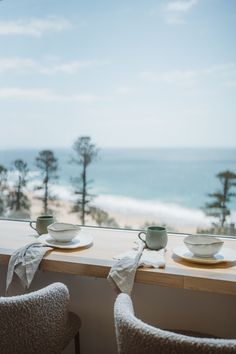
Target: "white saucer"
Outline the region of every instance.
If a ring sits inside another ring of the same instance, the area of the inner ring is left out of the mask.
[[[79,248],[91,245],[93,242],[93,237],[88,234],[81,231],[78,236],[75,237],[75,238],[68,242],[60,242],[55,240],[48,234],[43,235],[39,237],[39,241],[49,246],[65,249],[72,249]]]
[[[174,254],[184,259],[195,263],[214,264],[220,263],[223,262],[232,262],[236,261],[236,251],[229,248],[224,247],[220,250],[221,251],[212,257],[208,258],[194,256],[183,244],[183,246],[179,246],[173,249]]]

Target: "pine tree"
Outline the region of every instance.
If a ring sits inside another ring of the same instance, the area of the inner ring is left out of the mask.
[[[57,174],[58,166],[58,160],[54,155],[54,153],[50,150],[42,150],[36,158],[36,166],[41,170],[41,174],[43,179],[42,181],[42,185],[37,187],[36,189],[39,190],[43,190],[43,197],[39,199],[41,199],[43,203],[43,211],[46,216],[49,212],[48,205],[49,200],[54,200],[54,196],[50,193],[49,185],[58,178]]]
[[[88,181],[87,172],[88,166],[97,158],[98,152],[96,145],[91,142],[91,138],[86,136],[82,136],[77,139],[73,145],[73,149],[75,153],[73,159],[72,157],[72,162],[82,167],[82,170],[80,176],[72,180],[75,187],[75,193],[78,197],[72,209],[72,212],[76,212],[80,214],[81,222],[83,226],[85,223],[85,216],[91,213],[90,206],[89,204],[93,196],[88,192],[88,186],[91,181]]]
[[[27,165],[27,163],[20,159],[18,159],[13,162],[14,169],[16,173],[16,182],[13,188],[9,193],[8,200],[8,207],[12,210],[16,211],[25,210],[29,210],[30,208],[30,202],[27,196],[24,191],[28,181],[27,176],[29,171]]]
[[[230,214],[229,204],[232,198],[236,196],[236,193],[231,192],[232,188],[236,186],[236,174],[230,171],[224,171],[217,174],[216,176],[219,180],[221,185],[221,190],[217,191],[208,195],[214,200],[212,202],[206,203],[205,207],[205,211],[206,215],[214,217],[218,219],[221,227],[223,227],[225,223],[227,218]]]
[[[4,215],[4,214],[6,210],[6,193],[8,189],[7,180],[7,169],[2,165],[0,165],[0,215]]]

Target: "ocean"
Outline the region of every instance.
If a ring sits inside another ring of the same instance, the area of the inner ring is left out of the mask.
[[[98,159],[88,167],[88,177],[91,181],[91,192],[96,195],[97,205],[116,211],[143,213],[163,216],[164,223],[168,217],[175,223],[185,218],[185,222],[191,221],[199,226],[203,226],[207,224],[202,208],[209,199],[208,194],[221,189],[216,174],[222,171],[229,170],[236,173],[236,149],[184,149],[163,148],[159,149],[100,149]],[[74,152],[69,149],[53,149],[55,155],[58,159],[59,167],[58,173],[59,177],[58,184],[55,189],[59,198],[69,199],[72,194],[71,183],[71,178],[79,175],[80,167],[70,162]],[[39,177],[35,164],[35,158],[40,150],[20,150],[12,150],[0,151],[0,163],[9,168],[14,160],[19,158],[27,161],[32,177],[30,182],[32,186]],[[236,220],[236,198],[231,200],[232,220]]]

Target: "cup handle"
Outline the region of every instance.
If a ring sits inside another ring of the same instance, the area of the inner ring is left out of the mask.
[[[33,223],[35,223],[35,221],[31,221],[30,223],[30,227],[36,231],[37,231],[35,227],[32,226]]]
[[[143,234],[146,236],[146,232],[142,231],[138,234],[139,239],[142,241],[146,244],[146,237],[145,238],[144,240],[141,236]]]

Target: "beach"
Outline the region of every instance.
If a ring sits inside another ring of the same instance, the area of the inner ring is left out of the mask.
[[[221,189],[219,181],[216,177],[219,171],[229,170],[236,171],[236,149],[162,149],[101,149],[99,153],[99,159],[88,166],[87,175],[89,182],[89,191],[93,196],[91,205],[105,211],[114,222],[117,227],[139,229],[151,224],[160,225],[165,225],[169,230],[193,233],[199,230],[208,230],[214,220],[210,220],[204,213],[204,205],[210,201],[208,194]],[[54,153],[58,160],[58,180],[51,180],[49,184],[50,192],[56,199],[51,206],[57,220],[75,223],[80,223],[79,216],[71,212],[74,190],[80,187],[73,185],[73,179],[79,177],[81,173],[81,166],[69,163],[71,151],[67,149],[55,149]],[[27,163],[29,171],[28,180],[25,190],[31,201],[30,217],[34,219],[42,213],[42,202],[37,199],[38,193],[35,188],[42,185],[43,176],[36,167],[35,161],[38,151],[32,149],[22,150],[16,150],[0,151],[0,163],[9,169],[9,184],[13,186],[17,177],[11,169],[11,162],[18,158],[24,159]],[[236,198],[231,197],[230,205],[231,215],[226,222],[236,223]],[[86,225],[97,225],[88,215],[86,221]]]
[[[142,204],[144,208],[139,207],[139,210],[129,199],[129,203],[126,197],[121,198],[117,198],[115,205],[114,203],[114,197],[108,196],[100,196],[93,201],[93,205],[103,210],[108,213],[110,218],[113,218],[120,228],[137,229],[144,229],[150,225],[161,225],[166,226],[169,231],[183,232],[190,233],[194,233],[197,231],[197,227],[210,226],[209,221],[197,211],[193,211],[193,215],[186,209],[186,219],[180,217],[182,211],[173,218],[173,213],[177,213],[173,206],[166,206],[164,211],[160,212],[153,205],[153,209]],[[70,201],[60,200],[58,199],[52,202],[49,202],[49,207],[53,215],[57,221],[77,224],[81,223],[78,213],[71,213],[73,203]],[[43,214],[42,201],[38,199],[38,196],[33,193],[27,193],[31,203],[30,217],[35,221],[38,216]],[[93,226],[97,226],[97,224],[90,216],[86,216],[86,225]],[[202,222],[196,225],[193,216],[196,213],[202,217]],[[111,226],[109,225],[103,224],[102,226]]]

